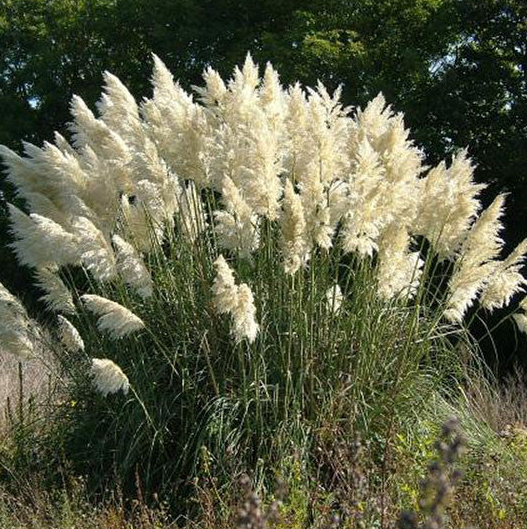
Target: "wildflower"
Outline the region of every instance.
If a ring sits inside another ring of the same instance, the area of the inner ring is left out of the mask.
[[[63,316],[57,315],[58,320],[59,338],[62,343],[68,352],[76,353],[84,350],[84,343],[78,331],[73,324]]]
[[[145,326],[143,321],[129,310],[121,305],[115,302],[100,296],[85,294],[80,298],[89,310],[99,316],[97,323],[99,330],[108,332],[112,338],[118,339],[142,328]]]
[[[130,385],[128,377],[123,372],[119,366],[109,359],[93,358],[92,363],[91,372],[93,377],[93,381],[96,388],[104,397],[122,390],[125,395],[128,393]]]

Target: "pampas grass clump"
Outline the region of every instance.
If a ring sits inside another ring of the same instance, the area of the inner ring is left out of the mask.
[[[339,89],[331,95],[323,85],[305,90],[298,84],[284,88],[270,64],[262,73],[249,57],[226,83],[209,67],[195,97],[183,91],[160,60],[154,56],[153,95],[138,104],[118,78],[106,72],[104,91],[95,113],[78,97],[72,98],[69,140],[59,134],[42,148],[26,143],[23,157],[0,146],[7,175],[31,213],[11,207],[13,246],[21,264],[32,267],[48,311],[67,315],[50,320],[60,338],[54,350],[65,373],[64,390],[78,404],[61,416],[65,450],[80,470],[101,478],[111,469],[131,484],[138,475],[145,490],[186,486],[199,470],[202,451],[211,454],[215,475],[227,478],[264,460],[270,468],[295,457],[308,468],[321,432],[389,435],[396,426],[410,428],[416,410],[434,394],[455,391],[472,359],[463,320],[479,301],[489,311],[507,304],[526,284],[519,272],[527,246],[525,241],[506,258],[502,258],[502,194],[483,212],[467,151],[461,151],[449,162],[430,168],[423,164],[424,155],[410,139],[401,114],[395,113],[380,94],[362,110],[342,107]],[[0,334],[16,355],[31,356],[36,336],[21,305],[4,289],[0,291]]]

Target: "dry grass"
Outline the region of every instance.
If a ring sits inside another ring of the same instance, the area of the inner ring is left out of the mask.
[[[36,487],[31,501],[23,500],[10,494],[6,494],[0,491],[0,527],[12,529],[167,529],[173,529],[177,527],[175,523],[170,521],[163,504],[152,508],[139,501],[132,502],[130,506],[125,506],[121,497],[114,497],[103,504],[94,505],[88,501],[83,483],[79,480],[74,480],[67,484],[63,491],[50,492]]]
[[[9,413],[7,409],[19,406],[21,397],[26,402],[31,399],[35,402],[41,402],[47,398],[54,383],[51,373],[49,361],[49,357],[40,355],[39,356],[21,363],[11,355],[3,353],[0,349],[0,433],[4,430]]]
[[[475,379],[471,381],[471,386],[466,394],[468,402],[475,416],[483,420],[498,434],[503,434],[511,429],[524,430],[527,435],[527,374],[517,366],[510,375],[502,382],[487,382],[482,379]]]
[[[335,467],[328,463],[328,469],[341,476],[335,488],[324,486],[322,481],[313,483],[305,476],[278,485],[276,490],[256,494],[247,478],[234,478],[229,488],[218,488],[216,479],[209,477],[197,482],[193,501],[196,506],[190,518],[170,518],[168,506],[155,499],[147,506],[138,487],[135,499],[124,499],[118,490],[106,493],[106,499],[95,504],[89,501],[86,485],[82,479],[66,477],[60,490],[51,491],[36,480],[29,496],[9,494],[0,488],[0,528],[20,529],[287,529],[389,529],[396,527],[416,529],[484,529],[514,529],[523,527],[522,510],[501,512],[496,505],[495,510],[483,496],[493,491],[484,489],[482,481],[468,474],[459,484],[459,473],[453,464],[462,442],[456,423],[446,423],[427,464],[420,472],[426,479],[416,488],[420,500],[415,513],[406,511],[400,518],[401,505],[397,499],[397,488],[408,479],[408,468],[398,465],[390,471],[389,485],[384,491],[372,471],[377,467],[364,447],[360,448],[357,440],[350,440],[349,453],[344,454],[342,446],[329,454]],[[491,480],[496,469],[490,461],[483,461],[479,470]],[[466,453],[461,459],[465,461],[471,457]],[[513,488],[521,485],[515,481]]]

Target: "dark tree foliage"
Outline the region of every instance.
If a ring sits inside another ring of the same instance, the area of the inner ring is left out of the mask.
[[[225,77],[250,51],[258,63],[272,62],[286,84],[297,80],[308,86],[319,79],[331,89],[343,83],[345,104],[363,105],[381,90],[397,110],[404,111],[415,140],[426,149],[431,164],[466,146],[477,165],[477,178],[490,184],[489,197],[504,189],[510,191],[507,224],[513,227],[507,238],[514,243],[527,231],[527,4],[524,0],[103,0],[1,0],[0,5],[0,142],[20,151],[20,139],[40,144],[58,130],[65,133],[70,114],[67,103],[75,92],[92,105],[100,95],[103,69],[116,74],[138,98],[148,94],[152,51],[160,56],[185,88],[199,84],[204,67],[211,65]],[[20,291],[28,277],[20,274],[5,246],[0,253],[2,281]],[[13,200],[13,190],[0,178],[0,238],[7,241],[5,199]]]

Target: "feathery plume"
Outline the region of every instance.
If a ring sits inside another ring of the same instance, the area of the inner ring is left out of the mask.
[[[527,297],[524,297],[519,304],[520,313],[513,314],[513,318],[517,325],[520,332],[527,334]]]
[[[73,314],[75,311],[75,307],[71,293],[59,276],[52,269],[46,268],[39,268],[35,274],[37,286],[46,293],[38,299],[44,302],[49,310],[53,312],[62,312],[66,314]]]
[[[84,343],[78,331],[74,325],[68,320],[64,317],[58,314],[58,324],[59,338],[61,342],[64,346],[68,352],[75,353],[84,350]]]
[[[284,259],[284,268],[286,273],[290,274],[294,274],[301,266],[307,262],[309,250],[306,240],[306,222],[301,197],[295,192],[291,181],[288,178],[285,183],[282,205],[283,209],[280,219],[281,231],[281,246]]]
[[[345,252],[357,252],[361,255],[367,255],[372,257],[377,248],[377,240],[386,222],[386,217],[381,206],[384,189],[385,170],[380,155],[372,146],[365,136],[359,143],[354,150],[348,181],[348,185],[352,191],[349,198],[348,208],[344,217],[342,236],[342,245]]]
[[[447,168],[444,162],[430,170],[426,177],[420,181],[421,193],[418,211],[414,227],[417,234],[424,235],[431,243],[442,259],[451,258],[460,247],[470,228],[471,224],[476,217],[481,205],[477,197],[485,185],[474,183],[473,176],[474,168],[467,154],[467,150],[462,150],[453,158],[451,166]]]
[[[154,91],[153,99],[145,101],[142,105],[141,111],[145,122],[145,128],[155,143],[161,157],[173,173],[183,180],[193,180],[200,189],[210,184],[208,152],[208,143],[211,139],[211,124],[203,107],[195,103],[190,95],[185,92],[173,79],[172,75],[160,59],[154,55],[154,69],[152,79]],[[202,92],[211,94],[203,97],[212,106],[216,105],[215,97],[220,98],[221,86],[226,89],[218,74],[210,75],[220,82],[214,85],[219,89],[215,91],[211,86]]]
[[[215,211],[214,216],[216,223],[216,231],[220,246],[227,249],[239,252],[240,256],[247,258],[258,246],[259,241],[258,222],[258,217],[251,209],[244,199],[234,183],[228,176],[225,175],[222,186],[222,202],[225,204],[226,210]]]
[[[316,244],[326,250],[332,247],[332,239],[334,232],[334,226],[331,225],[331,213],[328,202],[327,191],[323,183],[315,173],[311,172],[309,177],[306,177],[299,185],[300,193],[306,226],[306,233],[310,240],[310,246]]]
[[[454,322],[460,322],[463,318],[466,311],[472,305],[479,294],[488,283],[498,266],[497,260],[504,241],[498,236],[503,227],[501,221],[505,199],[504,195],[498,195],[491,205],[483,212],[473,225],[461,247],[459,259],[455,270],[449,282],[449,296],[444,316],[448,320]]]
[[[525,261],[527,249],[527,238],[518,245],[504,261],[498,262],[497,266],[494,272],[491,276],[481,296],[481,306],[490,311],[508,305],[514,295],[524,291],[524,286],[527,282],[520,271]]]
[[[275,130],[271,127],[267,117],[263,111],[254,111],[248,136],[249,143],[245,160],[244,171],[246,175],[241,183],[244,190],[247,202],[256,213],[265,217],[272,221],[276,219],[279,208],[279,202],[282,192],[282,187],[279,175],[281,171],[279,152],[279,139]]]
[[[237,302],[236,297],[237,293],[237,289],[233,272],[222,255],[220,255],[214,263],[216,274],[212,289],[214,297],[214,304],[219,314],[230,313],[234,311]]]
[[[92,361],[91,372],[96,389],[105,397],[109,394],[117,393],[118,391],[122,390],[125,395],[128,393],[130,385],[128,378],[123,372],[119,366],[109,359],[94,358]]]
[[[267,116],[269,124],[274,132],[280,134],[283,130],[283,126],[286,110],[286,106],[285,93],[280,83],[278,74],[268,61],[265,69],[263,81],[259,91],[260,100],[262,104],[264,111]]]
[[[151,296],[153,292],[153,281],[142,259],[135,250],[134,247],[118,235],[114,235],[112,240],[117,250],[117,268],[119,272],[124,279],[126,283],[133,287],[142,298],[146,298]]]
[[[527,315],[524,313],[515,313],[517,314],[513,314],[513,318],[517,325],[519,331],[523,333],[527,334]]]
[[[18,299],[14,296],[0,282],[0,342],[4,350],[20,360],[24,360],[33,355],[34,349],[34,344],[30,337],[31,323],[29,318],[24,308]]]
[[[236,298],[237,303],[232,313],[233,323],[233,332],[236,342],[239,342],[246,338],[250,343],[254,342],[259,330],[259,326],[256,320],[256,308],[254,304],[254,298],[251,290],[247,284],[244,283],[238,286]]]
[[[409,252],[410,237],[405,227],[400,225],[392,224],[385,231],[379,241],[379,261],[377,273],[378,293],[383,299],[391,299],[398,296],[412,298],[416,293],[419,284],[424,262],[420,259],[419,252]]]
[[[247,284],[236,285],[233,273],[222,255],[220,255],[215,262],[216,274],[212,288],[213,294],[214,304],[219,314],[231,314],[233,321],[233,325],[232,332],[237,343],[246,338],[251,343],[254,341],[259,330],[259,326],[256,321],[256,309],[254,305],[254,298],[252,292]]]
[[[85,294],[80,297],[87,309],[99,317],[97,323],[97,327],[102,331],[106,331],[112,338],[117,339],[121,338],[133,332],[144,328],[144,322],[137,316],[127,308],[115,302],[100,296],[96,295]]]
[[[101,120],[113,131],[120,135],[132,148],[140,148],[144,138],[144,131],[141,125],[138,106],[133,96],[118,78],[107,71],[104,71],[104,92],[101,97],[100,101],[96,103],[97,108],[101,116]]]
[[[93,222],[84,217],[79,217],[73,221],[73,229],[77,235],[81,249],[81,260],[85,267],[92,273],[96,280],[103,282],[113,279],[116,275],[116,265],[114,252],[103,233],[97,228]]]
[[[68,264],[78,262],[79,256],[78,241],[76,236],[63,229],[60,225],[48,218],[35,214],[27,215],[14,206],[10,204],[9,209],[11,220],[11,230],[17,240],[11,245],[20,263],[33,268],[50,267],[58,267]]]

